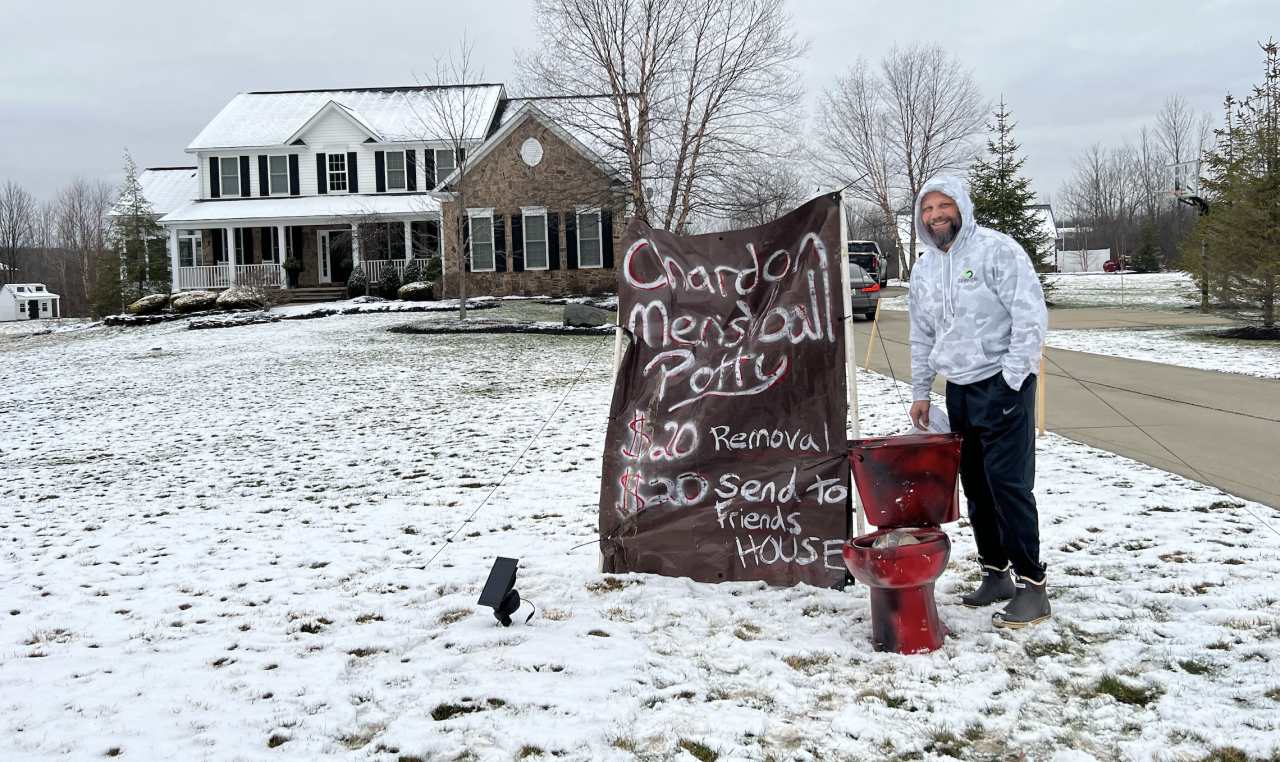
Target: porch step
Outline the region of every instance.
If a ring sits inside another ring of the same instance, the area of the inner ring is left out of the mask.
[[[288,303],[313,303],[342,300],[346,298],[346,286],[336,286],[334,287],[314,287],[291,289],[284,290]]]

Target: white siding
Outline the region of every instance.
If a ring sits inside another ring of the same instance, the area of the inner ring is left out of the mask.
[[[316,150],[324,150],[326,146],[337,145],[347,145],[354,146],[358,145],[368,138],[367,134],[358,128],[347,118],[336,112],[330,112],[302,136],[307,145]]]

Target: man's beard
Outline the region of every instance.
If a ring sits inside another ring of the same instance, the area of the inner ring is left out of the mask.
[[[930,229],[931,236],[934,238],[935,245],[941,248],[947,246],[954,241],[960,229],[960,223],[952,218],[948,227],[941,231]]]

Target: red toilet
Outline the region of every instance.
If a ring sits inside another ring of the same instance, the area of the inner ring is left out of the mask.
[[[909,654],[930,652],[940,647],[948,631],[938,618],[934,597],[934,583],[946,567],[950,550],[950,539],[940,528],[941,524],[959,520],[958,481],[961,437],[957,434],[916,434],[858,441],[850,442],[849,453],[854,479],[869,523],[879,529],[846,542],[842,556],[851,574],[870,588],[873,640],[876,650]]]

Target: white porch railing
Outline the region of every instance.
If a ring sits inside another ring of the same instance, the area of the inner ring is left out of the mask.
[[[236,265],[236,281],[238,285],[248,285],[284,288],[286,284],[284,272],[280,265],[274,264],[258,264],[254,265]]]
[[[183,267],[178,267],[178,284],[180,290],[194,290],[221,289],[229,287],[229,269],[224,265]]]
[[[391,259],[389,260],[367,260],[362,263],[365,267],[367,279],[369,283],[374,283],[378,280],[383,267],[389,264],[396,268],[398,275],[402,276],[408,260],[401,259]]]

